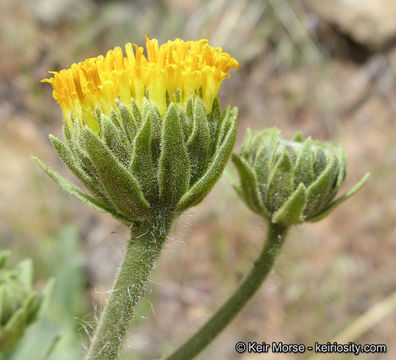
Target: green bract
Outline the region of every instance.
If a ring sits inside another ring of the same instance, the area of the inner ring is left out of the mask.
[[[32,287],[32,279],[33,273],[31,260],[26,260],[20,263],[14,269],[5,269],[5,264],[9,254],[5,252],[0,252],[0,355],[12,349],[24,334],[26,328],[36,320],[42,307],[44,300],[48,297],[50,286],[47,286],[47,290],[42,295],[36,292]]]
[[[97,109],[96,117],[100,125],[99,134],[93,131],[80,119],[72,119],[73,126],[64,125],[64,142],[51,135],[50,139],[55,150],[65,164],[88,190],[90,195],[36,159],[50,176],[72,195],[92,207],[108,214],[128,224],[147,220],[161,213],[172,213],[177,214],[199,203],[209,192],[220,176],[229,158],[235,141],[237,109],[228,109],[222,114],[218,101],[214,101],[212,110],[208,115],[200,97],[195,96],[190,98],[185,109],[179,102],[170,102],[166,113],[162,118],[155,104],[145,97],[141,112],[133,99],[131,104],[124,104],[119,101],[110,119]]]
[[[314,141],[309,137],[304,141],[299,133],[292,141],[282,140],[280,130],[273,128],[257,132],[248,131],[239,155],[233,154],[233,161],[239,174],[240,184],[234,186],[239,195],[251,210],[275,223],[288,226],[306,221],[317,221],[325,216],[338,205],[356,193],[365,183],[368,179],[368,173],[348,192],[336,200],[333,200],[346,177],[346,158],[342,149],[318,141]]]

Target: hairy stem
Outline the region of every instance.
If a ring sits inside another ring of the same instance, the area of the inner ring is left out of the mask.
[[[85,359],[88,360],[114,360],[118,355],[121,347],[127,330],[134,313],[135,307],[144,293],[146,282],[150,273],[154,266],[171,225],[171,220],[162,218],[155,221],[134,226],[131,232],[131,238],[128,244],[125,256],[121,265],[97,327],[91,344]]]
[[[224,329],[236,316],[246,304],[251,299],[265,279],[273,266],[275,259],[284,241],[287,231],[286,227],[274,224],[270,224],[268,230],[266,240],[262,249],[251,270],[235,292],[211,318],[186,342],[174,352],[165,360],[188,360],[192,359],[202,351],[215,337],[221,333]]]

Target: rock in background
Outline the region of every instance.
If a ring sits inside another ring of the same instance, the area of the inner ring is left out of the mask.
[[[357,42],[374,49],[381,47],[390,41],[396,38],[396,1],[392,0],[334,0],[330,1],[324,0],[309,0],[309,4],[314,11],[329,22],[339,26],[342,31],[346,33]]]

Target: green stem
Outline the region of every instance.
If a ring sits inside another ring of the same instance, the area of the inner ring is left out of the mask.
[[[266,240],[260,254],[254,264],[254,266],[235,292],[211,318],[186,342],[173,353],[165,359],[168,360],[188,360],[192,359],[204,349],[236,316],[246,304],[251,299],[265,279],[273,266],[275,259],[284,241],[287,231],[286,227],[274,224],[270,224],[268,230]]]
[[[149,275],[154,266],[171,225],[171,219],[160,219],[160,220],[135,226],[131,229],[131,238],[128,244],[125,256],[121,265],[97,327],[91,344],[87,354],[84,360],[114,360],[118,355],[120,350],[127,330],[132,319],[137,304],[144,293],[146,283]]]

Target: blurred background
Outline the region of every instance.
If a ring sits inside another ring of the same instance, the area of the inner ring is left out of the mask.
[[[254,299],[232,324],[198,359],[204,360],[269,359],[312,359],[312,354],[238,355],[233,348],[238,340],[313,344],[338,339],[342,342],[383,343],[388,346],[388,354],[360,355],[362,359],[394,359],[396,355],[396,269],[396,125],[396,2],[392,0],[292,0],[173,0],[151,1],[57,0],[1,0],[0,5],[0,247],[12,250],[11,263],[30,256],[35,262],[35,286],[40,290],[49,277],[57,277],[55,291],[45,316],[28,330],[25,338],[15,351],[1,358],[7,360],[36,360],[57,336],[62,336],[50,360],[81,360],[126,244],[128,233],[125,227],[69,198],[30,160],[32,155],[38,156],[65,175],[72,178],[55,156],[47,137],[48,133],[61,134],[62,116],[49,85],[40,83],[49,70],[58,70],[128,42],[144,45],[144,34],[163,41],[180,37],[185,40],[207,38],[213,46],[221,46],[240,61],[240,69],[224,82],[219,95],[223,108],[228,104],[239,107],[238,149],[247,127],[257,129],[277,125],[288,138],[299,130],[318,139],[342,144],[348,156],[349,172],[344,191],[367,171],[373,173],[370,181],[361,192],[320,223],[303,225],[293,229],[270,277]],[[202,204],[179,219],[150,281],[147,296],[140,306],[121,358],[137,360],[153,359],[172,350],[205,321],[230,294],[250,268],[265,235],[265,224],[239,201],[226,179],[222,178],[210,195]],[[325,359],[350,359],[351,355],[333,355]]]

